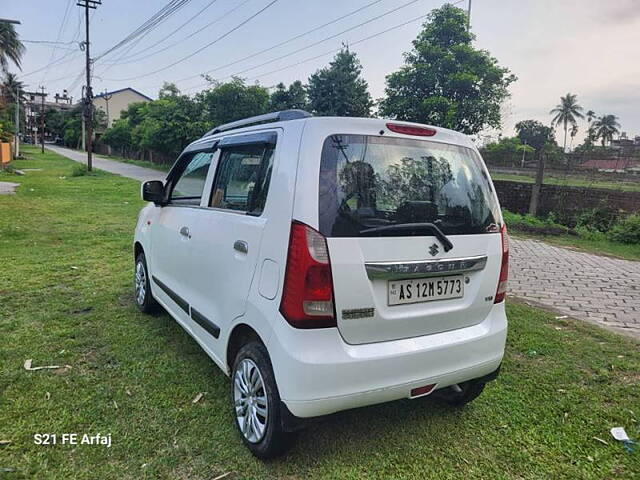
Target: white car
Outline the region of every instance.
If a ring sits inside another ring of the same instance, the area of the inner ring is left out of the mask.
[[[141,210],[135,233],[135,297],[139,308],[147,313],[160,304],[195,339],[218,366],[232,378],[231,403],[242,440],[255,456],[266,458],[284,452],[293,431],[305,424],[305,419],[347,409],[400,399],[421,397],[433,393],[451,404],[462,405],[479,396],[486,382],[496,377],[503,356],[507,331],[505,304],[508,264],[508,240],[495,191],[480,154],[466,135],[441,128],[381,119],[314,117],[297,109],[247,119],[216,128],[185,148],[164,182],[152,181],[142,184],[142,199],[152,202]]]

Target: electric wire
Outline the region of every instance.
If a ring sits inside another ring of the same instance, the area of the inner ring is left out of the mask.
[[[137,62],[155,55],[169,48],[171,45],[141,57],[136,57],[139,55],[155,47],[164,42],[190,23],[219,0],[211,0],[211,1],[186,21],[167,35],[163,37],[161,41],[151,45],[137,52],[130,56],[122,58],[118,64],[125,64]],[[107,62],[108,65],[115,64]],[[171,44],[174,45],[181,41]],[[251,0],[246,0],[244,3]],[[237,6],[232,11],[239,7]]]
[[[188,55],[165,66],[147,73],[130,77],[114,79],[107,79],[111,81],[127,81],[145,77],[158,73],[172,67],[185,61],[213,45],[223,39],[243,26],[254,18],[258,16],[279,1],[277,0],[272,0],[267,5],[244,20],[212,41]]]
[[[207,71],[202,74],[200,73],[176,80],[176,82],[180,82],[194,78],[235,65],[244,61],[250,59],[277,48],[292,42],[298,39],[322,29],[323,28],[349,17],[363,10],[381,2],[382,0],[375,0],[348,13],[323,24],[289,38],[277,44],[234,61]]]

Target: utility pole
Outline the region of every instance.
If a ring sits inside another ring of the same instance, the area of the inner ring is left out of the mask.
[[[469,33],[470,29],[470,25],[471,11],[471,6],[472,0],[468,0],[468,4],[467,19],[467,30]]]
[[[15,121],[15,149],[14,153],[16,160],[19,156],[19,152],[20,144],[19,134],[20,130],[19,124],[20,116],[19,112],[20,94],[20,89],[18,86],[16,89],[16,98]]]
[[[85,57],[86,85],[84,114],[86,126],[87,163],[87,170],[92,171],[92,156],[93,116],[93,110],[91,82],[91,66],[89,32],[89,9],[96,9],[97,5],[101,5],[101,0],[78,0],[76,6],[84,7],[85,11],[85,43],[84,41]]]
[[[44,153],[44,140],[45,130],[44,132],[45,124],[45,90],[44,86],[41,86],[41,107],[40,116],[41,138],[41,153]]]
[[[104,93],[101,98],[104,98],[106,106],[107,126],[108,129],[110,126],[110,121],[109,106],[109,102],[112,97],[112,93],[110,96],[108,93],[106,89],[105,89]]]
[[[81,117],[81,148],[84,153],[86,150],[86,117],[83,110],[83,113]],[[87,86],[83,86],[82,91],[82,98],[84,99],[86,94],[85,91]]]

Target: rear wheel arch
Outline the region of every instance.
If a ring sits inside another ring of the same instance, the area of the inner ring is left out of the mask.
[[[245,323],[240,323],[233,327],[228,339],[226,351],[226,364],[229,371],[232,369],[235,357],[242,346],[252,341],[257,341],[263,345],[266,350],[266,345],[256,330],[247,324]]]
[[[137,240],[134,244],[134,261],[137,259],[140,254],[141,253],[145,253],[141,243],[138,241]]]

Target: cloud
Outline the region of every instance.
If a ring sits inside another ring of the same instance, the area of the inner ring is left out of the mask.
[[[601,13],[599,20],[604,22],[618,24],[629,23],[633,23],[640,20],[640,2],[637,0],[621,0],[611,1],[611,0],[602,4],[606,7]]]

